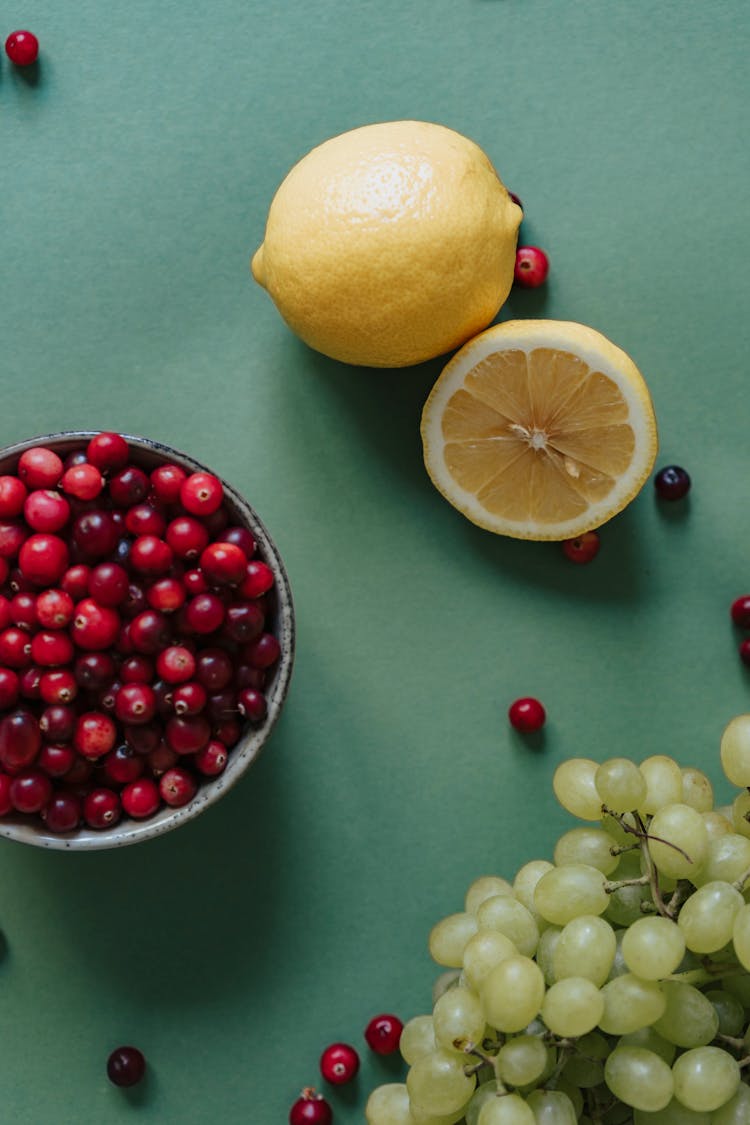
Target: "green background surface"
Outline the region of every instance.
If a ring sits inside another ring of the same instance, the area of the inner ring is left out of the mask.
[[[748,679],[737,659],[727,606],[750,585],[748,549],[748,278],[747,15],[744,4],[633,0],[356,0],[97,3],[30,1],[5,5],[0,35],[29,26],[42,41],[41,66],[31,75],[0,64],[0,445],[60,428],[110,428],[148,435],[190,452],[237,486],[257,508],[285,557],[294,590],[300,638],[289,704],[262,760],[219,805],[171,835],[118,853],[58,854],[0,841],[0,919],[7,945],[0,967],[0,1119],[20,1125],[146,1121],[281,1124],[302,1085],[316,1082],[320,1049],[339,1038],[363,1047],[362,1029],[375,1012],[393,1010],[406,1018],[428,1009],[433,975],[425,943],[432,922],[459,907],[468,881],[491,870],[510,876],[524,860],[546,856],[569,818],[554,806],[550,777],[563,757],[666,752],[705,768],[720,788],[717,747],[726,720],[749,707]],[[601,554],[589,568],[570,565],[555,546],[498,539],[464,521],[432,488],[422,468],[418,415],[442,362],[402,372],[357,371],[315,355],[293,338],[247,270],[275,189],[294,161],[327,136],[370,121],[410,117],[442,122],[480,142],[527,210],[522,236],[547,248],[553,267],[545,292],[514,294],[500,315],[576,318],[601,330],[633,355],[652,388],[661,434],[660,464],[684,463],[694,479],[689,502],[659,508],[650,487],[603,531]],[[358,1084],[332,1096],[337,1125],[363,1121],[367,1091],[402,1069],[365,1051]],[[149,1080],[131,1096],[108,1085],[103,1063],[111,1047],[132,1040],[150,1059]],[[530,746],[508,729],[507,705],[521,693],[541,697],[550,717],[541,745]]]

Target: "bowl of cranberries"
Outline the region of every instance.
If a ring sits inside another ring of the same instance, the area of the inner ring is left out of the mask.
[[[175,828],[211,805],[246,772],[265,744],[285,702],[294,657],[294,614],[289,582],[279,553],[257,514],[242,496],[199,462],[153,440],[108,432],[67,432],[30,439],[0,451],[0,835],[32,845],[73,850],[103,849],[135,843]]]

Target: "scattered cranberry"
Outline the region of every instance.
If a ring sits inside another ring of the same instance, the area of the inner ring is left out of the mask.
[[[320,1059],[320,1067],[323,1078],[334,1085],[342,1085],[351,1081],[356,1075],[359,1069],[360,1063],[359,1055],[353,1047],[343,1043],[335,1043],[326,1048]]]
[[[739,647],[739,653],[741,661],[746,665],[750,667],[750,640],[747,639],[742,641]]]
[[[144,1056],[138,1048],[131,1046],[121,1046],[112,1051],[107,1061],[107,1076],[112,1083],[121,1087],[132,1087],[142,1080],[145,1073],[146,1063]]]
[[[740,628],[745,629],[750,629],[750,595],[744,595],[736,599],[732,604],[730,612],[733,623]]]
[[[333,1113],[328,1102],[312,1088],[304,1088],[300,1097],[292,1106],[289,1115],[289,1125],[331,1125],[333,1118]]]
[[[383,1014],[375,1017],[368,1023],[364,1033],[365,1039],[372,1050],[381,1055],[387,1055],[395,1053],[398,1048],[403,1027],[403,1023],[398,1017],[388,1014]]]
[[[511,705],[508,712],[511,725],[517,730],[525,733],[537,731],[545,724],[546,714],[544,707],[537,699],[530,697],[518,698]]]
[[[522,202],[518,195],[511,191],[509,191],[509,195],[511,199],[522,211],[524,210]]]
[[[18,30],[10,34],[5,42],[5,50],[8,57],[14,65],[23,67],[31,65],[38,59],[39,45],[37,37],[31,32],[26,30]]]
[[[592,530],[574,538],[563,541],[562,546],[563,552],[570,561],[582,565],[588,563],[594,559],[600,550],[600,539],[598,533]]]
[[[657,494],[662,500],[673,501],[681,499],[689,492],[691,485],[691,479],[687,471],[678,466],[672,465],[662,469],[655,475],[654,484]]]
[[[536,288],[540,286],[546,281],[549,270],[549,260],[545,252],[539,248],[534,246],[518,247],[516,255],[514,274],[515,282],[525,288]]]

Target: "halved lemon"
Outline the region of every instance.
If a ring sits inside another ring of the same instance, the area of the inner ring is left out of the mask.
[[[538,540],[564,540],[598,527],[622,510],[637,494],[651,473],[657,450],[657,428],[651,398],[643,377],[629,356],[596,330],[573,322],[524,320],[503,322],[479,334],[460,349],[443,370],[424,405],[421,428],[426,469],[437,489],[461,512],[479,526],[509,537]]]

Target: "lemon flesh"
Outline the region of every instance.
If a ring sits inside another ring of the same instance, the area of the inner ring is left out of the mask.
[[[628,355],[595,330],[570,322],[542,321],[509,321],[486,330],[463,347],[441,373],[424,407],[421,427],[426,468],[434,484],[455,507],[480,527],[515,538],[560,540],[575,537],[597,527],[623,509],[638,493],[651,472],[657,449],[657,429],[650,395],[642,375]]]
[[[474,142],[445,126],[417,121],[395,121],[365,126],[332,138],[312,150],[290,171],[271,202],[263,244],[252,259],[252,275],[269,293],[285,321],[308,345],[329,356],[351,364],[378,367],[406,367],[452,350],[489,325],[507,297],[513,280],[517,234],[522,216],[485,153]]]

